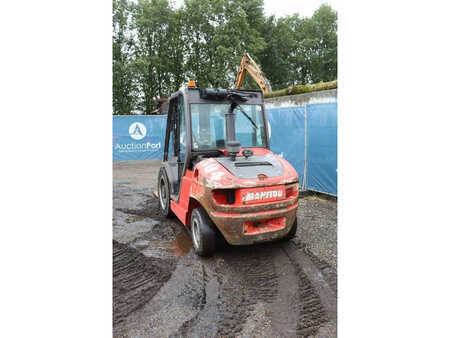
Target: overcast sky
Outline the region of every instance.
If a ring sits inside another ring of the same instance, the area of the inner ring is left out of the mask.
[[[338,0],[273,0],[265,0],[265,14],[268,16],[273,14],[277,17],[279,17],[299,12],[300,16],[312,16],[315,10],[319,8],[321,4],[326,3],[330,5],[334,10],[337,10],[337,6]]]
[[[317,8],[319,8],[322,3],[327,3],[335,10],[337,10],[338,0],[265,0],[265,12],[266,16],[275,15],[276,17],[280,17],[294,13],[298,13],[302,16],[311,16]],[[183,2],[183,0],[173,0],[178,8]]]

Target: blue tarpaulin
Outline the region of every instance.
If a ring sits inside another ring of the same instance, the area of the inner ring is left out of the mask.
[[[309,104],[302,106],[295,106],[266,109],[271,131],[271,150],[289,161],[298,172],[301,184],[304,189],[317,191],[337,196],[337,102],[331,103]]]
[[[317,191],[337,196],[337,102],[265,109],[269,123],[271,150],[289,161],[298,172],[301,184],[304,189]],[[162,159],[166,124],[166,115],[146,115],[144,116],[113,116],[113,161]],[[219,126],[214,125],[216,129],[224,129]]]
[[[166,124],[166,115],[136,116],[122,115],[120,116],[113,116],[113,161],[141,160],[162,159],[163,153]]]
[[[272,152],[286,159],[297,171],[299,175],[300,182],[303,182],[303,175],[305,163],[305,108],[301,106],[295,106],[293,107],[286,107],[270,109],[266,110],[269,123],[270,139],[270,144]]]
[[[312,104],[306,106],[307,114],[307,151],[306,186],[307,190],[312,190],[327,193],[333,195],[337,195],[337,103],[325,103],[321,104]]]

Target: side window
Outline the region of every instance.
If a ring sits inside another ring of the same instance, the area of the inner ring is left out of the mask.
[[[180,153],[179,155],[180,161],[184,162],[185,157],[186,153],[186,141],[187,137],[186,132],[186,122],[185,115],[184,100],[182,95],[181,94],[178,98],[179,123],[180,123],[179,131],[180,135],[179,134],[180,146]]]
[[[174,151],[173,140],[174,142],[175,123],[176,113],[175,109],[175,105],[171,102],[169,106],[170,112],[168,116],[172,117],[171,118],[169,122],[170,133],[169,134],[169,142],[168,157],[170,158],[175,156]]]

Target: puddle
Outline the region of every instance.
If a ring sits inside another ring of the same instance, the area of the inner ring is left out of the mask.
[[[140,250],[143,255],[149,257],[162,258],[166,258],[173,255],[179,256],[183,256],[189,253],[189,252],[192,247],[192,242],[189,233],[184,229],[180,230],[172,241],[157,241],[153,240],[139,239],[135,241],[131,244],[132,247]]]
[[[166,242],[150,242],[148,246],[148,247],[141,251],[141,252],[144,256],[149,257],[164,259],[170,259],[172,255],[169,250],[171,249],[171,246]]]
[[[147,218],[146,216],[142,215],[130,215],[132,216],[128,216],[125,220],[125,222],[129,224],[130,223],[138,222],[143,220]]]
[[[186,229],[182,229],[181,231],[177,233],[175,240],[171,241],[170,243],[172,247],[172,248],[168,249],[169,252],[172,252],[178,255],[182,255],[183,256],[187,254],[190,250],[192,247],[192,242],[191,238]]]
[[[147,247],[150,243],[148,240],[138,240],[136,241],[132,244],[132,248],[133,247],[137,249],[143,249]]]

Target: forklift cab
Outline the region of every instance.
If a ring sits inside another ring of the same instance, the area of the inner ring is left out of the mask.
[[[235,98],[229,96],[231,91],[220,89],[207,89],[191,86],[181,89],[169,98],[169,104],[164,149],[163,165],[167,173],[170,187],[169,191],[171,200],[178,201],[182,178],[187,170],[192,169],[194,164],[200,159],[211,157],[227,156],[226,142],[228,137],[239,141],[240,145],[249,148],[257,147],[269,149],[269,141],[263,102],[263,93],[258,90],[244,90],[234,91]],[[229,113],[230,108],[237,101],[239,102],[237,111]],[[227,121],[226,114],[230,114],[234,121]]]

